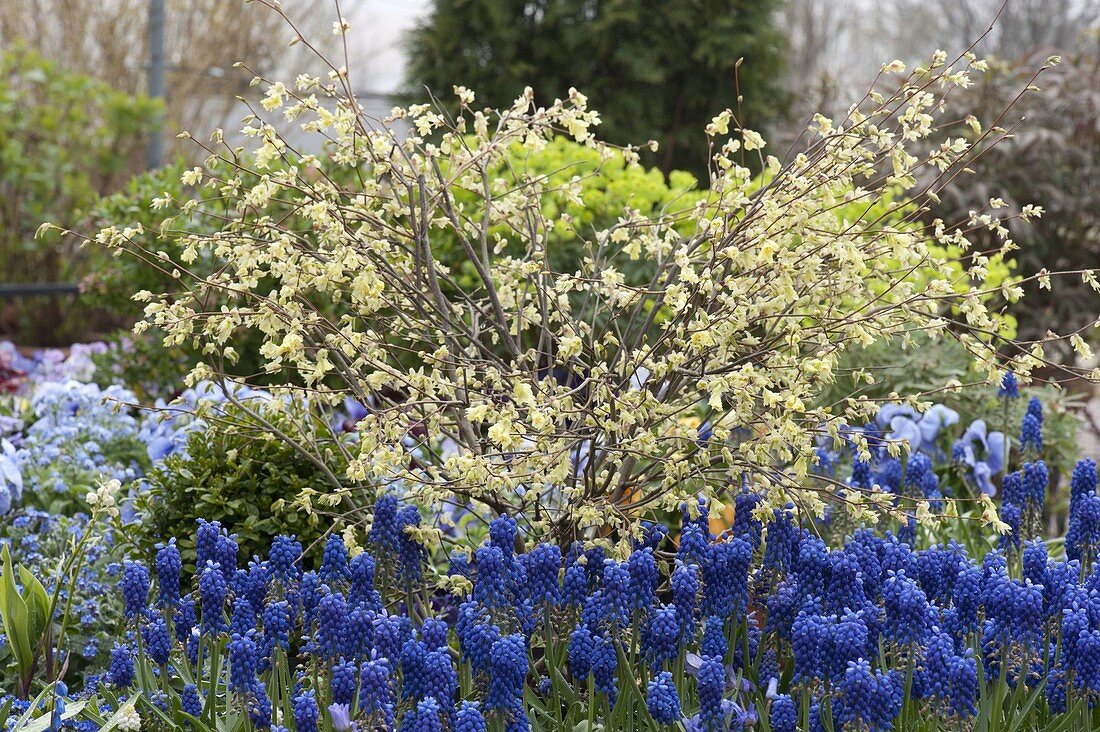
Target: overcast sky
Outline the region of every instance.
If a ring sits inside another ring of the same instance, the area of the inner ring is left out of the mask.
[[[401,46],[405,32],[427,13],[431,0],[353,0],[350,6],[345,5],[345,15],[352,22],[352,30],[349,36],[351,56],[351,69],[356,86],[361,91],[393,92],[402,84],[404,72],[404,54]]]

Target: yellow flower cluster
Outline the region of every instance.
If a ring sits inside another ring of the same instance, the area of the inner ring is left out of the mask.
[[[271,123],[252,117],[245,131],[255,142],[251,157],[213,147],[204,167],[183,174],[200,197],[178,202],[160,230],[187,253],[185,261],[161,262],[187,283],[176,295],[142,293],[148,325],[162,329],[168,344],[199,343],[212,355],[232,350],[242,329],[261,333],[264,368],[285,384],[275,390],[323,409],[349,396],[368,406],[346,480],[366,485],[400,482],[414,499],[427,503],[458,497],[497,509],[523,510],[542,526],[624,527],[650,508],[672,508],[695,494],[714,497],[746,478],[767,496],[761,512],[794,500],[807,510],[822,511],[822,486],[810,481],[815,437],[867,419],[878,406],[856,397],[838,405],[819,402],[845,351],[889,338],[903,346],[917,333],[958,337],[986,367],[991,382],[1000,375],[990,356],[1006,330],[1002,315],[986,305],[983,264],[996,252],[973,252],[964,269],[930,253],[929,242],[969,252],[965,228],[900,226],[943,180],[925,171],[955,172],[991,138],[958,139],[921,153],[953,87],[966,86],[979,61],[963,56],[952,67],[939,55],[887,95],[875,92],[841,119],[814,118],[807,147],[785,162],[767,154],[765,140],[724,111],[708,127],[714,153],[709,189],[699,202],[650,217],[628,209],[607,231],[570,227],[581,265],[574,271],[554,271],[547,233],[560,224],[544,203],[550,196],[583,205],[578,181],[557,183],[516,170],[516,150],[538,151],[559,134],[635,165],[638,151],[603,145],[594,134],[600,120],[579,91],[543,106],[530,88],[507,110],[473,109],[474,92],[456,86],[457,116],[429,104],[396,109],[383,121],[367,118],[336,72],[327,80],[303,76],[291,85],[269,83],[261,107],[326,140],[325,158],[296,155]],[[858,517],[890,508],[890,502],[873,492],[846,498]],[[1000,233],[1006,252],[1013,246],[1004,221],[990,210],[964,223]],[[442,248],[459,251],[476,284],[461,284]],[[218,216],[218,232],[196,234],[186,221],[198,215]],[[1024,378],[1043,356],[1039,344],[1012,366]],[[97,237],[107,247],[132,245],[120,227]],[[195,261],[220,263],[204,272],[191,268]],[[194,378],[206,378],[215,368],[202,364]],[[288,437],[309,441],[307,429]],[[883,71],[903,73],[897,61]]]

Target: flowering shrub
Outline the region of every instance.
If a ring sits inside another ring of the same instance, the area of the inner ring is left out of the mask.
[[[268,91],[245,132],[258,141],[250,159],[225,155],[212,146],[205,166],[186,171],[182,180],[197,196],[158,198],[154,207],[170,210],[156,230],[170,242],[166,261],[143,244],[144,227],[108,226],[96,239],[172,270],[187,286],[162,295],[142,291],[147,325],[164,330],[166,345],[196,344],[213,357],[190,374],[193,381],[224,373],[242,333],[262,333],[260,356],[274,391],[331,408],[350,396],[370,408],[358,424],[358,450],[332,491],[400,482],[425,504],[450,500],[527,514],[537,533],[634,526],[651,509],[670,510],[698,494],[714,496],[747,478],[762,491],[762,513],[791,501],[820,514],[829,485],[810,480],[816,439],[873,416],[878,405],[854,398],[818,403],[848,349],[921,333],[956,338],[978,359],[988,381],[996,382],[1003,368],[993,356],[1011,325],[989,295],[1015,302],[1021,289],[1000,274],[992,290],[985,276],[1013,246],[994,203],[957,228],[940,222],[925,232],[905,224],[937,186],[918,187],[915,171],[928,166],[948,177],[1000,134],[989,131],[975,145],[958,138],[922,158],[910,153],[911,142],[928,137],[951,89],[986,67],[968,54],[951,63],[940,53],[928,67],[914,70],[890,96],[875,92],[843,120],[815,119],[809,151],[785,163],[766,153],[765,142],[724,111],[708,128],[713,164],[708,188],[695,203],[641,213],[626,203],[616,222],[593,231],[582,225],[589,187],[584,178],[533,174],[525,164],[562,134],[594,150],[605,163],[585,175],[597,181],[637,153],[605,146],[594,136],[599,117],[579,91],[540,107],[530,89],[508,110],[476,110],[472,91],[456,87],[462,110],[453,121],[427,104],[398,110],[379,125],[363,117],[338,74],[327,80],[301,75],[293,86],[259,80]],[[324,162],[298,155],[261,116],[276,111],[329,141]],[[272,430],[320,465],[325,458],[310,428]],[[849,491],[847,504],[855,513],[891,507],[881,494]],[[1012,368],[1024,377],[1044,359],[1041,342],[1021,349]],[[982,227],[1002,239],[996,249],[971,250],[965,227]],[[456,242],[477,277],[461,276],[439,254]],[[212,235],[189,224],[217,200],[219,225]],[[578,253],[575,268],[557,270],[549,241]],[[359,172],[353,184],[324,174],[329,167]],[[837,217],[837,207],[850,205],[876,216]],[[766,172],[754,181],[744,157],[755,157]],[[412,125],[415,135],[398,135],[397,123]],[[1032,206],[1018,212],[1023,220],[1042,213]],[[939,253],[962,252],[961,264]]]
[[[9,205],[0,212],[0,266],[7,282],[52,282],[76,280],[106,258],[99,252],[80,248],[78,239],[50,239],[29,247],[28,243],[43,220],[64,220],[75,226],[82,213],[100,195],[120,187],[140,167],[146,135],[156,130],[162,103],[144,95],[131,95],[117,90],[109,84],[69,70],[24,47],[9,36],[0,57],[0,157],[0,182]],[[18,334],[18,340],[46,345],[71,342],[75,333],[89,333],[109,322],[101,313],[71,298],[37,298],[8,302],[3,315],[3,333]]]

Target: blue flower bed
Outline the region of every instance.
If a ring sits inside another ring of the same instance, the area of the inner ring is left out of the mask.
[[[634,538],[591,534],[577,540],[540,541],[523,531],[524,517],[497,516],[481,531],[469,516],[466,535],[433,536],[420,508],[384,491],[361,534],[331,533],[322,546],[305,547],[292,536],[278,536],[263,556],[242,557],[230,527],[202,520],[195,530],[193,567],[176,547],[189,537],[170,537],[145,557],[126,542],[127,499],[148,467],[186,444],[185,435],[207,426],[186,409],[169,417],[115,411],[132,396],[120,387],[102,389],[62,376],[42,379],[29,398],[28,425],[9,429],[0,467],[9,499],[2,546],[54,597],[52,631],[28,683],[0,703],[7,729],[220,729],[433,731],[610,729],[763,730],[1055,729],[1088,728],[1100,690],[1100,508],[1096,463],[1082,459],[1071,472],[1065,537],[1043,542],[1052,478],[1043,457],[1043,411],[1038,399],[1017,408],[1018,386],[1006,378],[998,407],[1016,414],[1012,437],[940,405],[924,411],[888,404],[874,423],[820,444],[818,471],[847,492],[886,487],[903,506],[997,493],[1002,535],[973,513],[927,528],[912,515],[878,528],[855,524],[837,504],[818,522],[789,507],[766,516],[754,514],[760,499],[745,487],[728,496],[733,517],[703,503],[683,507],[677,521],[655,515]],[[89,505],[76,495],[111,477],[121,481],[117,496],[101,487]],[[909,456],[891,457],[886,441],[904,438],[917,449]],[[3,639],[0,663],[15,665],[10,639]],[[854,449],[856,433],[868,440],[870,460]],[[28,595],[27,577],[19,573],[11,591]],[[71,473],[61,471],[56,454],[73,455]],[[184,396],[184,405],[213,393],[206,389]]]
[[[787,512],[778,512],[765,525],[744,517],[720,535],[711,534],[705,507],[683,514],[678,547],[665,526],[651,524],[623,561],[601,546],[534,544],[522,552],[517,521],[505,516],[491,522],[488,540],[469,556],[459,550],[451,560],[447,592],[427,581],[426,552],[402,529],[419,521],[418,509],[382,498],[366,549],[352,552],[336,534],[315,558],[291,537],[279,537],[265,559],[240,560],[233,537],[214,522],[198,526],[199,572],[184,574],[174,541],[164,545],[148,563],[126,561],[117,588],[127,618],[106,670],[89,684],[108,710],[137,698],[139,713],[210,725],[233,712],[247,714],[253,727],[330,728],[473,729],[566,729],[592,718],[618,728],[683,724],[688,730],[739,729],[761,722],[776,730],[909,728],[920,719],[965,726],[999,706],[1034,720],[1054,720],[1090,709],[1100,688],[1100,569],[1092,569],[1100,538],[1096,465],[1084,459],[1073,475],[1069,560],[1052,560],[1039,540],[988,552],[979,562],[954,542],[917,551],[894,535],[860,529],[841,547],[831,549]],[[740,494],[738,505],[752,506],[751,494]]]

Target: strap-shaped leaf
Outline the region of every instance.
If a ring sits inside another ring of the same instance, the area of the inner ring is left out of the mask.
[[[42,713],[42,715],[28,722],[23,726],[12,730],[12,732],[44,732],[49,729],[53,720],[51,714]],[[67,704],[65,712],[62,716],[62,720],[74,719],[84,708],[87,704],[87,700],[82,700]]]
[[[0,577],[0,614],[3,620],[4,629],[22,678],[29,671],[33,656],[32,643],[30,635],[30,612],[26,603],[19,593],[15,583],[15,575],[8,546],[4,545],[0,558],[3,573]]]
[[[29,614],[29,628],[32,641],[37,648],[38,642],[45,633],[50,613],[50,598],[42,582],[21,564],[16,567],[23,586],[22,596],[28,608]]]
[[[7,728],[11,707],[15,700],[13,696],[9,696],[5,702],[0,707],[0,727]]]

